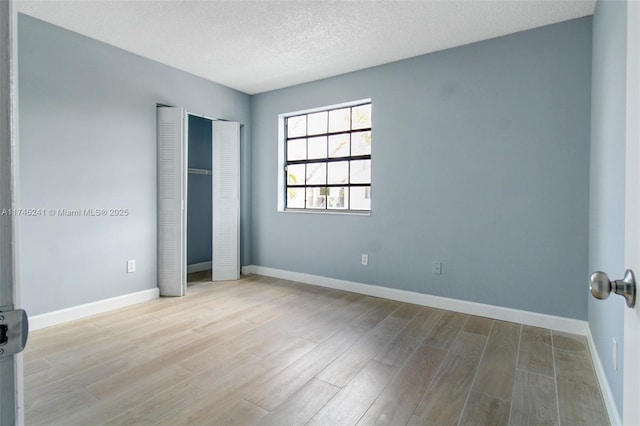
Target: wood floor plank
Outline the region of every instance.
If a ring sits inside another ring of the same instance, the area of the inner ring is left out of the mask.
[[[84,407],[96,405],[98,401],[90,393],[82,389],[78,389],[71,394],[68,398],[51,400],[34,408],[27,410],[25,414],[25,423],[28,425],[41,425],[45,426],[56,425],[63,425],[67,424],[69,413]]]
[[[173,413],[187,406],[203,392],[190,381],[184,381],[170,388],[161,390],[152,394],[149,398],[142,401],[138,404],[125,410],[122,410],[108,421],[104,422],[105,425],[114,426],[125,425],[129,426],[136,425],[155,425]]]
[[[31,375],[36,374],[41,372],[52,368],[52,364],[43,358],[38,358],[24,363],[24,376],[27,377]]]
[[[578,345],[574,345],[577,341],[570,338],[571,342],[563,340],[562,345],[570,350],[554,350],[554,358],[557,370],[557,381],[558,401],[561,424],[573,424],[606,425],[610,423],[607,416],[602,395],[598,386],[594,371],[589,359],[586,355],[587,352]],[[554,335],[554,345],[556,340]]]
[[[377,325],[390,315],[400,304],[400,302],[372,297],[368,297],[365,301],[369,304],[370,308],[348,324],[355,330],[361,329],[363,332],[372,328]]]
[[[151,339],[131,339],[124,337],[119,334],[116,334],[110,338],[75,346],[70,346],[66,351],[46,356],[47,361],[55,365],[69,367],[71,362],[74,369],[78,369],[89,368],[95,365],[97,361],[108,359],[123,351],[132,352],[137,352],[138,349],[151,341],[155,344],[157,343]],[[166,337],[164,341],[175,339],[174,330],[165,331]],[[149,358],[141,354],[140,358],[136,357],[130,361],[132,365],[139,361],[145,361]],[[157,329],[150,327],[146,327],[146,333],[151,334]]]
[[[103,393],[101,394],[100,403],[83,407],[73,412],[67,414],[67,424],[77,424],[81,425],[90,424],[103,424],[126,411],[134,407],[147,398],[151,394],[159,389],[171,388],[187,379],[191,373],[177,366],[169,367],[136,379],[132,379],[131,384],[124,389],[121,387],[107,388],[100,388]]]
[[[316,377],[329,383],[340,387],[344,386],[366,365],[375,357],[380,350],[384,349],[405,324],[405,320],[397,317],[389,316],[357,341],[321,372]]]
[[[430,386],[415,410],[411,422],[425,423],[430,422],[443,425],[452,425],[457,423],[460,418],[476,372],[487,338],[479,334],[464,332],[460,332],[453,344]]]
[[[597,385],[597,379],[593,368],[589,358],[579,353],[569,352],[558,350],[554,350],[554,359],[557,371],[557,377],[564,376],[592,385]]]
[[[303,336],[318,328],[322,329],[327,327],[334,321],[340,321],[347,314],[343,311],[348,311],[354,309],[360,312],[362,302],[367,298],[364,296],[351,293],[347,293],[341,295],[330,302],[321,307],[310,315],[300,310],[299,315],[294,321],[288,318],[282,318],[280,321],[273,324],[285,328],[294,335]]]
[[[221,395],[217,394],[213,402],[205,398],[194,399],[192,404],[185,408],[171,414],[157,424],[163,426],[200,426],[213,425],[210,420],[224,411],[231,409],[234,403],[240,402],[226,400]]]
[[[217,340],[221,344],[208,345],[190,354],[178,354],[175,362],[190,371],[197,372],[203,371],[213,365],[231,358],[241,351],[248,351],[260,356],[268,355],[269,351],[275,350],[280,343],[291,337],[287,332],[276,328],[260,327],[251,327],[248,331],[224,342]]]
[[[468,315],[447,311],[442,316],[435,327],[432,330],[427,337],[425,341],[429,345],[445,349],[449,349],[455,340],[459,332],[463,326],[468,316]]]
[[[149,347],[139,346],[141,342],[132,342],[120,345],[115,344],[101,353],[93,353],[88,356],[82,354],[59,366],[41,375],[25,379],[40,383],[47,382],[43,385],[34,386],[31,400],[36,400],[42,395],[47,398],[65,391],[72,391],[76,388],[86,386],[104,380],[117,383],[128,383],[133,376],[129,373],[131,371],[144,374],[154,369],[154,365],[161,369],[163,365],[170,365],[174,362],[170,359],[165,359],[163,355],[172,353],[187,345],[197,352],[199,342],[201,349],[205,349],[207,344],[211,343],[212,336],[205,340],[206,344],[192,336],[183,335],[170,341],[161,347],[156,347],[151,351]],[[126,353],[127,357],[117,356]],[[161,361],[157,362],[158,357]]]
[[[472,391],[469,396],[461,419],[458,424],[467,426],[486,425],[509,425],[510,403],[501,399],[477,392]]]
[[[244,400],[239,400],[238,402],[222,413],[208,420],[205,424],[222,426],[231,425],[243,426],[256,424],[256,423],[269,412],[261,408]]]
[[[518,368],[527,371],[538,374],[542,374],[550,377],[554,375],[551,332],[549,330],[530,326],[523,326],[520,343],[518,364]]]
[[[234,376],[241,376],[249,367],[254,375],[259,367],[261,373],[268,372],[269,368],[275,368],[287,362],[287,358],[298,355],[313,343],[300,339],[285,347],[277,354],[272,354],[270,358],[263,360],[252,354],[243,352],[234,357],[229,361],[212,366],[196,379],[182,383],[155,396],[115,418],[109,424],[127,424],[131,421],[135,424],[157,424],[161,421],[181,410],[188,412],[190,405],[196,403],[198,395],[207,395],[206,391],[215,386],[224,387],[227,382],[235,382]],[[225,389],[231,392],[233,387]]]
[[[196,376],[191,382],[196,388],[195,395],[207,395],[203,398],[193,398],[179,409],[172,411],[157,424],[170,426],[200,424],[205,424],[212,418],[229,408],[240,399],[233,397],[239,389],[254,381],[263,377],[269,371],[267,367],[260,364],[261,359],[255,356],[246,354],[251,357],[248,361],[242,361],[230,368],[225,364],[220,364]]]
[[[212,320],[212,321],[198,325],[190,330],[192,332],[211,337],[215,336],[224,341],[227,341],[235,338],[244,333],[259,327],[260,324],[248,321],[244,319],[244,315],[240,314],[236,315],[235,314],[225,318]]]
[[[196,343],[190,347],[181,347],[157,357],[141,365],[135,365],[132,367],[126,368],[119,372],[92,384],[86,387],[90,392],[100,397],[107,393],[117,392],[118,389],[127,385],[137,378],[143,378],[153,374],[157,371],[170,368],[177,365],[183,360],[191,354],[192,347],[195,351]],[[208,344],[217,342],[214,339],[208,340],[204,343],[202,338],[199,342],[200,346],[199,350],[206,350]]]
[[[315,294],[299,293],[295,293],[284,294],[280,297],[267,303],[262,303],[252,310],[251,314],[246,317],[247,321],[259,324],[262,324],[280,317],[289,316],[297,310],[302,308],[306,309],[312,305]]]
[[[29,332],[29,350],[24,352],[24,359],[26,363],[34,359],[41,358],[50,355],[66,348],[70,345],[76,346],[82,343],[87,339],[96,338],[96,332],[99,330],[93,325],[85,321],[77,321],[66,324],[49,327],[45,329],[35,330]]]
[[[245,399],[270,411],[281,405],[299,389],[325,368],[353,344],[358,337],[357,333],[350,329],[346,329],[338,332],[306,354],[286,369],[260,384],[255,386],[251,393]]]
[[[129,381],[135,382],[135,391],[144,393],[148,389],[152,389],[157,386],[162,386],[165,382],[179,382],[187,378],[192,375],[190,372],[178,366],[171,366],[167,368],[154,371],[148,371],[142,372],[130,371]],[[100,381],[84,387],[97,399],[107,399],[113,396],[121,396],[121,386],[119,382]],[[128,388],[133,390],[133,387]]]
[[[606,409],[603,403],[601,393],[598,387],[591,385],[569,377],[559,376],[557,380],[558,392],[558,400],[561,424],[569,425],[573,424],[588,425],[609,425],[610,423],[606,413]]]
[[[361,417],[384,388],[390,381],[397,370],[394,368],[376,361],[371,361],[311,419],[307,424],[320,426],[331,425],[349,425],[356,424]]]
[[[259,420],[258,424],[277,426],[288,424],[295,425],[303,425],[307,423],[328,401],[334,397],[341,388],[332,385],[317,379],[311,379],[283,403],[277,406],[265,416]]]
[[[328,319],[326,314],[342,306],[348,305],[356,301],[366,299],[363,297],[358,297],[358,295],[351,295],[335,290],[332,290],[314,295],[311,301],[303,306],[297,306],[291,309],[288,309],[286,314],[269,321],[271,327],[285,329],[295,335],[303,336],[308,330],[308,329],[319,325],[318,322],[327,321]],[[293,293],[296,290],[290,289]]]
[[[238,362],[233,369],[228,369],[228,363],[221,363],[204,372],[193,377],[191,381],[206,398],[196,399],[190,404],[164,418],[159,424],[174,425],[208,424],[218,414],[229,409],[245,396],[255,384],[259,384],[273,376],[309,351],[316,343],[301,338],[297,338],[265,358],[252,359],[247,362]]]
[[[534,373],[525,370],[517,369],[516,375],[510,417],[511,424],[518,425],[559,425],[558,410],[555,381],[553,378],[548,376]]]
[[[463,328],[463,331],[489,336],[494,323],[494,320],[487,318],[477,316],[473,315],[470,315],[467,320]]]
[[[443,426],[428,420],[422,419],[419,417],[415,415],[413,415],[410,420],[407,424],[409,426]]]
[[[442,316],[443,311],[425,307],[418,312],[399,333],[395,336],[386,349],[381,351],[376,355],[375,360],[382,362],[395,367],[399,367],[403,365],[411,355],[417,347],[419,347],[424,340],[426,336],[433,328]]]
[[[192,378],[192,382],[203,390],[208,392],[212,391],[219,392],[223,390],[227,393],[234,391],[242,386],[251,379],[252,383],[260,383],[296,361],[313,349],[318,344],[301,338],[297,338],[285,344],[278,350],[263,358],[257,357],[248,362],[241,363],[244,368],[240,367],[232,372],[226,369],[228,362],[220,363],[198,375]],[[242,352],[242,354],[250,354],[250,352]]]
[[[421,345],[411,356],[388,385],[378,397],[360,420],[358,425],[397,425],[406,424],[410,419],[414,410],[429,386],[446,355],[447,350]]]
[[[500,321],[496,321],[493,327],[475,380],[473,386],[474,391],[505,400],[511,400],[517,360],[520,335],[520,325]]]
[[[418,305],[407,303],[403,303],[391,313],[391,315],[409,321],[419,313],[424,307]]]
[[[25,378],[25,387],[29,390],[27,394],[28,398],[25,399],[25,407],[27,411],[34,409],[53,400],[60,400],[70,396],[79,390],[98,381],[105,379],[123,370],[128,368],[129,365],[125,359],[118,358],[74,372],[72,368],[53,368],[40,373]]]
[[[355,301],[345,308],[338,308],[338,312],[334,313],[327,317],[328,321],[324,321],[319,322],[314,326],[309,328],[304,337],[315,341],[322,342],[333,334],[337,328],[338,329],[348,324],[353,327],[361,327],[364,329],[370,329],[372,325],[376,325],[393,312],[400,304],[399,302],[369,297],[365,297]]]
[[[554,349],[576,353],[583,356],[589,356],[588,344],[585,337],[569,333],[554,331],[552,335]]]
[[[92,352],[88,355],[81,351],[76,354],[70,353],[68,358],[56,364],[52,364],[52,368],[44,370],[36,374],[25,377],[25,385],[32,390],[27,404],[37,403],[38,400],[56,398],[63,395],[129,369],[135,369],[167,351],[172,350],[174,344],[185,344],[195,341],[191,336],[180,336],[162,346],[152,348],[144,346],[144,338],[140,341],[126,342],[114,341],[111,347],[105,347],[101,353]]]

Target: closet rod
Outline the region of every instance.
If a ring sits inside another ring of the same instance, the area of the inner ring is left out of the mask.
[[[204,175],[212,175],[212,171],[210,170],[194,168],[188,168],[188,173]]]

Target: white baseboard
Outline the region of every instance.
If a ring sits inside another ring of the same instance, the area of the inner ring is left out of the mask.
[[[592,359],[596,375],[601,389],[611,425],[614,426],[622,425],[620,414],[617,409],[614,398],[599,355],[596,348],[590,328],[588,328],[587,338]]]
[[[506,321],[513,322],[586,336],[589,332],[588,323],[585,321],[514,309],[461,300],[372,285],[289,271],[252,265],[242,267],[242,273],[247,275],[251,273],[304,283],[399,301],[448,310]]]
[[[94,302],[47,313],[33,316],[29,318],[29,326],[30,330],[36,330],[64,323],[120,308],[135,304],[153,300],[159,298],[159,289],[155,288],[133,293],[119,296]]]
[[[209,262],[204,262],[188,265],[187,266],[187,273],[191,273],[209,270],[212,269],[212,261],[207,261]]]

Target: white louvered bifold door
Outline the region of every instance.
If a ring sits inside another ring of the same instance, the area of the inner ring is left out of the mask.
[[[181,108],[157,107],[157,116],[158,162],[157,166],[158,190],[158,285],[161,296],[184,296],[186,291],[186,204],[187,118],[185,110]]]
[[[239,172],[240,160],[240,125],[236,122],[213,121],[213,130],[213,183],[212,188],[213,212],[212,269],[212,281],[238,280],[240,275],[239,246],[239,216],[240,176]]]

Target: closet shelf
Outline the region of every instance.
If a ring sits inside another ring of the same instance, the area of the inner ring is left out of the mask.
[[[212,175],[212,171],[210,170],[194,168],[188,168],[188,173],[204,175]]]

